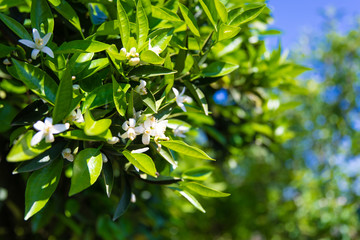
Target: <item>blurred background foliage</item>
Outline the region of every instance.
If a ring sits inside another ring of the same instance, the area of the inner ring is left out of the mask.
[[[81,194],[65,201],[68,184],[60,185],[46,208],[28,222],[23,221],[23,207],[26,175],[12,175],[13,165],[3,160],[8,150],[10,122],[13,117],[31,97],[4,74],[4,66],[1,64],[0,101],[1,136],[0,189],[0,239],[233,239],[359,239],[359,209],[360,180],[359,176],[360,160],[359,153],[360,105],[360,28],[356,26],[345,35],[339,35],[335,19],[325,19],[326,27],[316,35],[304,36],[289,58],[280,46],[271,52],[267,49],[264,41],[268,36],[280,33],[267,25],[272,22],[271,11],[267,8],[256,20],[243,27],[237,38],[219,43],[213,49],[209,58],[238,64],[240,69],[202,89],[207,97],[212,117],[201,118],[188,114],[187,119],[196,129],[184,140],[191,144],[200,146],[217,159],[216,163],[208,163],[208,167],[216,170],[208,180],[209,187],[214,182],[220,182],[212,187],[231,193],[231,197],[219,199],[202,199],[201,203],[208,213],[200,213],[185,200],[180,198],[164,187],[134,181],[133,203],[126,214],[114,223],[110,218],[119,198],[115,195],[108,199],[100,182]],[[87,15],[86,1],[67,1],[72,4],[85,23],[95,17]],[[22,8],[10,8],[10,13],[22,22]],[[192,159],[180,159],[179,173],[190,163]],[[226,7],[243,5],[249,1],[231,0]],[[1,41],[13,41],[11,36],[1,34]],[[206,20],[198,19],[200,26]],[[2,12],[9,8],[0,7]],[[301,73],[301,80],[296,80]]]

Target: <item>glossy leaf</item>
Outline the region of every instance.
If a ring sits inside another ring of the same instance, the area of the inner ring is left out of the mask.
[[[120,200],[118,204],[113,217],[113,221],[114,221],[124,214],[126,211],[130,203],[131,197],[131,187],[128,181],[125,177],[122,178],[123,182],[123,188]]]
[[[218,41],[220,41],[230,39],[234,37],[240,32],[241,28],[236,26],[232,26],[223,24],[221,24],[218,33]]]
[[[126,49],[130,36],[130,23],[126,12],[121,3],[121,0],[117,0],[117,14],[120,33],[121,39],[124,48],[125,47]]]
[[[153,95],[149,90],[146,95],[141,95],[142,100],[144,104],[150,108],[154,113],[157,113],[156,101]]]
[[[170,151],[167,149],[163,147],[159,149],[161,150],[157,152],[160,156],[172,165],[174,169],[179,165],[175,162],[175,161]],[[157,151],[157,145],[155,143],[151,143],[150,145],[153,149]]]
[[[203,0],[199,0],[200,4],[204,11],[210,22],[213,26],[215,30],[217,30],[217,26],[213,16],[209,8],[210,7],[211,7],[209,3],[205,3],[205,1]]]
[[[79,18],[77,14],[70,4],[63,0],[48,0],[54,9],[60,14],[74,26],[81,34],[82,36],[82,31]]]
[[[152,6],[152,16],[155,18],[171,21],[180,22],[182,21],[177,14],[170,10],[164,7],[154,6]]]
[[[16,78],[20,80],[29,88],[34,92],[45,99],[51,103],[54,104],[58,87],[55,81],[45,72],[39,68],[29,64],[12,59],[14,65],[8,68],[11,75]]]
[[[102,42],[91,40],[73,40],[75,41],[65,42],[58,48],[55,51],[56,54],[80,53],[86,53],[84,52],[91,53],[95,52],[94,53],[103,51],[110,47],[111,46],[107,44]]]
[[[187,183],[183,183],[182,186],[200,195],[207,197],[226,197],[230,195],[231,194],[221,192],[207,187],[203,185],[196,182],[185,182]]]
[[[187,170],[182,173],[182,178],[187,179],[200,181],[204,181],[205,180],[212,174],[213,168],[209,167],[197,167],[199,168],[195,168],[189,169]]]
[[[126,112],[127,104],[126,97],[126,93],[130,87],[130,84],[125,83],[121,83],[119,84],[113,77],[113,97],[116,109],[121,116],[125,116]]]
[[[7,56],[15,50],[16,50],[16,48],[4,45],[5,44],[0,44],[0,58],[6,57]]]
[[[138,48],[141,48],[145,43],[146,42],[149,30],[149,23],[147,18],[146,13],[142,5],[142,1],[140,0],[139,0],[137,4],[136,15],[136,32],[137,38]]]
[[[149,37],[151,40],[151,46],[153,47],[157,46],[158,47],[163,51],[169,44],[173,36],[174,30],[174,28],[161,28],[156,30],[149,35]]]
[[[31,15],[30,13],[31,24],[32,28],[34,28],[44,35],[48,33],[52,33],[54,29],[54,21],[52,13],[50,8],[46,0],[32,0],[31,3]]]
[[[246,10],[241,13],[233,19],[232,20],[229,24],[231,25],[238,26],[245,23],[250,21],[254,19],[263,11],[266,6],[265,4],[257,7]]]
[[[99,87],[94,90],[87,96],[83,105],[83,109],[91,109],[108,104],[112,102],[113,102],[113,98],[112,93],[113,91],[112,84],[106,84]]]
[[[96,35],[99,36],[116,35],[118,35],[120,30],[119,29],[119,21],[117,20],[113,20],[111,21],[107,21],[103,23],[97,28]]]
[[[183,190],[178,190],[179,193],[185,198],[195,207],[200,211],[204,213],[206,212],[205,210],[195,197],[188,192],[189,191]]]
[[[114,182],[114,178],[112,165],[110,161],[107,161],[107,162],[103,164],[103,171],[102,171],[105,187],[106,192],[108,197],[110,197]]]
[[[146,50],[141,53],[140,58],[142,61],[147,62],[153,64],[163,64],[165,60],[155,53],[153,51],[149,50]]]
[[[181,178],[166,176],[160,176],[156,178],[153,177],[149,175],[140,174],[136,173],[133,173],[137,178],[147,183],[155,184],[160,185],[168,185],[176,183],[183,181],[182,180]]]
[[[71,184],[69,194],[71,196],[82,191],[95,183],[99,176],[101,172],[103,163],[102,156],[99,150],[94,148],[88,148],[83,150],[77,154],[74,160],[73,173],[71,180]]]
[[[86,135],[93,136],[97,136],[102,134],[106,132],[109,128],[111,124],[111,119],[103,119],[95,121],[93,118],[93,117],[89,110],[85,112],[85,118],[84,116],[85,122],[84,131]]]
[[[228,18],[228,13],[225,6],[224,5],[220,0],[214,0],[215,6],[220,18],[223,23],[226,23]]]
[[[202,159],[213,160],[215,160],[210,157],[203,151],[195,147],[189,145],[182,141],[176,140],[172,140],[168,141],[161,141],[161,145],[162,145],[174,151],[187,156]]]
[[[198,28],[197,22],[194,17],[193,15],[186,6],[180,3],[179,4],[180,10],[185,21],[190,30],[195,36],[200,37],[199,26]]]
[[[30,143],[32,138],[35,134],[35,132],[31,130],[27,132],[14,144],[14,145],[7,156],[7,161],[12,162],[17,162],[29,160],[37,156],[45,151],[51,147],[50,143],[45,143],[45,141],[41,141],[40,143],[35,146],[31,146]]]
[[[107,140],[112,138],[112,135],[110,130],[108,130],[102,134],[101,135],[93,136],[87,136],[83,130],[76,129],[78,130],[74,130],[63,132],[65,133],[60,133],[59,136],[69,139],[85,141],[107,141]]]
[[[12,126],[24,125],[28,125],[32,124],[41,119],[45,116],[48,111],[48,105],[46,104],[41,100],[37,100],[27,106],[17,114],[14,118],[11,123]]]
[[[59,159],[50,165],[49,165],[44,168],[34,172],[29,178],[27,184],[25,194],[25,216],[24,220],[28,220],[32,216],[42,209],[48,201],[55,190],[57,186],[62,172],[63,161]]]
[[[158,76],[167,75],[176,73],[176,71],[166,68],[158,66],[147,65],[143,65],[141,66],[140,66],[131,70],[128,75],[130,76],[128,77],[138,77],[142,78]]]
[[[89,65],[86,66],[85,69],[78,74],[77,79],[84,79],[91,76],[96,73],[105,68],[109,65],[109,61],[108,58],[99,58],[89,62]]]
[[[10,29],[21,39],[33,40],[31,36],[24,27],[23,25],[12,18],[1,13],[0,14],[0,20]]]
[[[62,142],[55,143],[51,148],[47,150],[43,153],[28,161],[22,162],[21,163],[13,172],[13,174],[21,173],[26,172],[31,172],[42,168],[50,164],[56,159],[59,157],[62,151],[66,145],[66,141],[60,141]]]
[[[209,65],[204,69],[202,71],[202,75],[205,77],[220,77],[229,74],[235,70],[238,69],[239,66],[231,63],[218,62],[214,62]]]
[[[56,98],[55,105],[52,116],[53,116],[53,124],[55,124],[64,119],[73,109],[71,109],[72,98],[73,92],[72,81],[72,77],[70,71],[70,69],[67,69],[62,76],[60,80],[59,89],[58,87]]]
[[[153,161],[148,155],[141,153],[132,153],[128,151],[123,151],[124,156],[136,167],[142,171],[154,177],[156,177],[156,173],[157,171],[155,167],[155,165]]]

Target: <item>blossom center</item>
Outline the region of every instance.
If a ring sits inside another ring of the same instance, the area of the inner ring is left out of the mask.
[[[43,45],[43,39],[41,38],[39,38],[35,40],[35,44],[40,47]]]

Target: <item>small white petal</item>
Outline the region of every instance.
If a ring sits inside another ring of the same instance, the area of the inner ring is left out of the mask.
[[[178,90],[176,88],[172,88],[173,91],[175,95],[176,98],[179,94]]]
[[[128,122],[129,121],[125,121],[122,125],[123,130],[126,131],[127,131],[129,127]]]
[[[54,58],[54,54],[53,51],[48,47],[46,46],[42,48],[44,49],[40,50],[45,53],[51,57],[52,58]]]
[[[43,45],[46,45],[50,39],[50,38],[52,34],[53,33],[48,33],[44,36],[43,41]]]
[[[36,60],[37,57],[40,51],[41,50],[35,49],[34,48],[31,54],[31,58],[35,60]]]
[[[146,87],[146,81],[142,80],[140,80],[140,86],[139,84],[140,88],[142,88]]]
[[[126,132],[123,134],[119,136],[123,139],[125,139],[129,137],[128,135],[128,132]]]
[[[50,133],[50,134],[45,135],[45,142],[48,143],[54,142],[55,139],[54,138],[53,134]]]
[[[131,58],[129,61],[129,65],[131,66],[135,66],[140,63],[140,58],[138,57],[133,57],[135,58]]]
[[[178,103],[178,105],[184,112],[188,112],[187,111],[184,104],[182,103]]]
[[[108,162],[108,159],[105,154],[101,153],[103,162],[105,163]]]
[[[136,150],[132,150],[131,153],[143,153],[149,150],[149,148],[147,147],[143,148],[137,149]]]
[[[71,149],[69,148],[65,148],[64,150],[63,148],[62,154],[70,154],[71,153]]]
[[[148,145],[150,142],[150,135],[148,134],[143,134],[142,137],[142,142],[144,145]]]
[[[130,118],[129,121],[129,127],[134,128],[136,123],[136,120],[134,118]]]
[[[45,126],[44,122],[40,121],[37,121],[33,126],[36,130],[40,131],[44,129],[45,127]]]
[[[39,33],[37,29],[33,28],[33,38],[36,43],[37,38],[38,39],[40,39],[40,37]]]
[[[18,41],[28,47],[32,48],[36,48],[36,44],[33,42],[29,40],[23,39],[22,39]]]
[[[53,128],[52,132],[55,134],[57,134],[65,131],[69,129],[70,126],[69,123],[64,123],[66,124],[57,124],[53,126]]]
[[[185,86],[180,94],[182,96],[183,95],[185,91]]]
[[[38,144],[44,137],[44,133],[45,132],[41,131],[37,133],[32,137],[31,142],[31,146],[34,146]]]
[[[45,124],[46,125],[52,125],[53,119],[49,117],[45,118],[45,122],[44,120]]]
[[[143,126],[139,126],[134,128],[136,134],[142,134],[144,131],[145,130]]]
[[[114,136],[115,137],[111,137],[113,138],[107,140],[107,143],[110,144],[117,144],[115,143],[119,142],[119,138]]]

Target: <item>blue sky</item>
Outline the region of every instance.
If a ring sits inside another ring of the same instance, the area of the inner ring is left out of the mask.
[[[331,8],[335,10],[337,16],[341,17],[341,30],[345,31],[348,30],[355,20],[355,16],[360,14],[360,0],[268,0],[268,5],[272,11],[275,21],[272,27],[284,31],[281,37],[282,44],[285,48],[289,48],[296,43],[303,32],[307,29],[315,31],[321,27],[323,21],[322,15],[326,9],[330,10]]]

